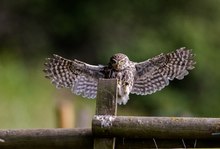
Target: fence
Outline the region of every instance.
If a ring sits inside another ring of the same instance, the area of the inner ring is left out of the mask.
[[[198,118],[176,117],[143,117],[121,116],[116,116],[117,110],[117,90],[116,88],[117,80],[111,79],[106,80],[104,79],[99,81],[97,99],[96,114],[92,121],[92,128],[80,129],[28,129],[6,130],[0,130],[0,149],[30,149],[59,149],[63,148],[67,149],[72,148],[88,149],[92,148],[97,149],[111,149],[115,148],[120,149],[125,149],[129,148],[133,149],[140,148],[189,148],[220,147],[220,118]]]

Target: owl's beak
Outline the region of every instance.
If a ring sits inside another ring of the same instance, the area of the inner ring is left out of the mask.
[[[119,66],[118,63],[113,63],[112,66],[115,70],[117,70]]]
[[[114,69],[117,70],[119,66],[117,61],[115,59],[111,59],[111,64]]]

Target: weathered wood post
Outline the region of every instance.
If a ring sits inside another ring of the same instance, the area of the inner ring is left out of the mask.
[[[74,128],[75,126],[75,114],[74,109],[73,102],[72,100],[64,99],[60,99],[62,98],[58,99],[57,99],[55,107],[56,112],[57,126],[59,128]]]
[[[103,127],[107,127],[111,125],[111,121],[114,116],[116,115],[117,111],[117,80],[115,79],[100,79],[98,83],[98,88],[96,104],[96,114],[94,117],[94,119],[105,119],[104,121],[104,122],[105,123],[101,124]],[[114,149],[115,147],[115,138],[94,138],[94,149]],[[109,115],[108,119],[106,119],[105,118],[104,115]],[[95,127],[92,127],[92,131],[93,129]]]

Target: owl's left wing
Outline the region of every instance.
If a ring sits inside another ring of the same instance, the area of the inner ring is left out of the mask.
[[[148,60],[140,63],[135,63],[136,73],[134,83],[131,93],[139,94],[142,95],[151,94],[162,89],[169,84],[169,80],[173,80],[174,78],[179,79],[179,80],[184,78],[184,76],[188,74],[188,70],[191,70],[195,67],[193,66],[195,63],[193,59],[194,55],[195,54],[192,54],[191,50],[184,48],[180,48],[173,52],[167,54],[163,54],[163,53]]]
[[[104,77],[104,66],[98,65],[100,66],[92,65],[88,64],[78,60],[69,60],[57,55],[52,55],[55,57],[51,58],[47,58],[46,60],[44,72],[46,73],[46,78],[52,79],[51,80],[51,82],[56,85],[57,88],[63,88],[61,87],[71,88],[72,92],[78,95],[82,95],[84,97],[91,98],[95,98],[97,93],[97,89],[98,79]]]

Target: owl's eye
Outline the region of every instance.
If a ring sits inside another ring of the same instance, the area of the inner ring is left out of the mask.
[[[125,61],[123,60],[119,61],[120,66],[121,65],[124,65]]]
[[[114,64],[118,63],[117,62],[115,59],[111,59],[111,63]]]

